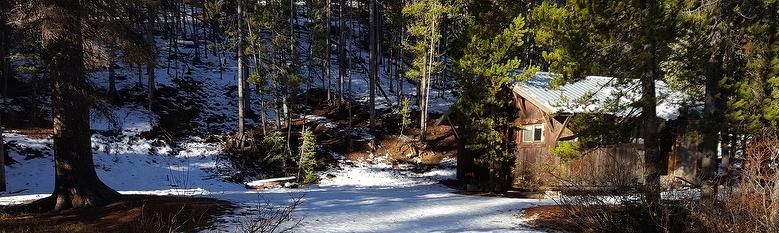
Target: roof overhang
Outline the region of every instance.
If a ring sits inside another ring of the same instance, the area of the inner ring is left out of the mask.
[[[545,103],[540,102],[534,98],[528,93],[521,88],[519,84],[513,84],[512,86],[512,90],[516,93],[524,98],[540,109],[544,112],[548,114],[556,113],[557,109]]]

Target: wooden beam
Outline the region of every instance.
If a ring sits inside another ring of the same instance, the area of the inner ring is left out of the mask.
[[[556,145],[563,132],[567,127],[573,115],[571,114],[572,115],[568,115],[564,121],[562,126],[560,130],[558,132],[555,138],[555,145]]]

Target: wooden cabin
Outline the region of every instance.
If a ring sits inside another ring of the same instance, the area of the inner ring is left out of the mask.
[[[516,117],[513,121],[520,128],[515,132],[516,148],[516,164],[514,179],[514,188],[521,188],[533,179],[542,179],[543,177],[529,177],[530,170],[551,164],[560,164],[559,158],[551,153],[557,144],[564,141],[577,141],[577,133],[568,128],[573,115],[594,113],[603,114],[612,114],[624,117],[636,117],[640,112],[633,109],[614,112],[605,108],[605,103],[620,101],[620,105],[625,106],[641,97],[638,82],[624,82],[610,77],[590,76],[580,81],[552,88],[553,73],[540,72],[527,80],[514,84],[511,88]],[[642,139],[636,137],[633,141],[606,146],[602,148],[591,148],[584,153],[578,166],[592,176],[619,176],[613,170],[623,170],[627,173],[625,182],[632,181],[641,182],[643,170],[643,150]],[[696,175],[698,159],[698,153],[690,153],[684,149],[694,147],[695,143],[677,136],[684,135],[685,127],[669,128],[663,137],[667,137],[665,149],[668,168],[664,175],[693,181]],[[683,94],[672,90],[662,81],[656,82],[658,99],[657,116],[667,125],[684,125],[680,117],[680,109],[684,109],[684,104],[679,101],[689,99]],[[640,129],[635,128],[635,135],[640,135]],[[541,175],[536,172],[535,176]]]

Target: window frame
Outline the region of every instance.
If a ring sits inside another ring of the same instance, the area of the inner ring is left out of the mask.
[[[542,123],[539,123],[535,124],[527,124],[522,126],[522,128],[521,133],[522,131],[521,143],[527,144],[542,143],[544,142],[544,124]],[[535,139],[537,135],[535,134],[537,129],[540,129],[540,138],[539,140],[535,140]],[[531,136],[531,140],[527,141],[525,136],[529,132]]]

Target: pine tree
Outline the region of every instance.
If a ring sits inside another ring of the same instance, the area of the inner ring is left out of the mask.
[[[406,98],[404,98],[401,103],[401,108],[399,112],[398,113],[401,119],[401,123],[400,134],[402,137],[404,134],[404,130],[408,128],[412,123],[411,116],[411,112],[409,100]]]
[[[744,26],[743,17],[731,9],[744,9],[743,6],[751,4],[738,1],[719,1],[712,3],[693,1],[687,1],[685,7],[685,13],[680,14],[679,37],[670,45],[672,52],[668,60],[663,63],[663,70],[667,75],[667,81],[685,91],[693,98],[691,102],[704,102],[704,109],[699,128],[703,140],[700,145],[700,150],[702,154],[700,180],[695,181],[702,184],[702,197],[707,198],[713,198],[716,191],[714,183],[719,169],[716,160],[718,148],[721,141],[723,171],[728,172],[729,162],[728,148],[729,134],[729,120],[726,113],[728,108],[727,100],[732,98],[733,92],[728,86],[740,81],[745,75],[743,67],[747,66],[746,61],[740,58],[743,53],[741,41]]]
[[[300,157],[298,161],[298,177],[300,177],[301,173],[305,174],[304,182],[311,182],[315,180],[314,171],[316,164],[316,139],[312,131],[305,127],[304,127],[301,133],[301,143],[299,149]]]
[[[248,72],[245,55],[245,39],[246,35],[245,28],[246,23],[245,20],[245,4],[244,0],[236,0],[236,9],[237,45],[237,70],[238,104],[238,131],[236,137],[239,141],[239,146],[242,146],[245,134],[245,110],[247,102],[245,97],[246,93],[245,89],[247,89],[246,82],[248,76]]]
[[[511,25],[500,33],[491,38],[485,38],[480,35],[474,35],[463,51],[463,56],[456,62],[462,72],[457,82],[458,88],[464,91],[454,104],[458,114],[457,119],[463,127],[461,139],[465,149],[461,152],[474,157],[477,166],[489,169],[489,180],[490,190],[503,190],[511,180],[511,169],[514,161],[512,133],[514,129],[512,120],[511,100],[506,98],[509,84],[520,77],[515,71],[520,65],[519,59],[515,57],[518,49],[524,44],[523,40],[526,32],[523,17],[518,16],[513,21]]]
[[[369,128],[372,133],[374,131],[375,117],[375,103],[378,68],[378,57],[380,57],[378,51],[377,34],[379,30],[377,22],[377,0],[369,0],[369,24],[368,28],[369,32],[369,85]]]
[[[427,129],[429,95],[431,80],[433,76],[438,70],[441,64],[438,60],[437,49],[441,36],[439,27],[443,16],[450,8],[440,3],[439,0],[418,0],[408,4],[402,10],[405,17],[407,17],[409,38],[404,42],[404,47],[415,56],[410,68],[407,72],[407,76],[418,79],[417,96],[417,103],[421,111],[420,118],[420,140],[424,143]]]
[[[66,0],[32,1],[18,6],[10,24],[33,37],[41,39],[43,49],[46,53],[49,75],[53,83],[52,99],[55,161],[55,185],[52,196],[39,200],[41,204],[55,210],[105,205],[120,195],[101,181],[94,170],[90,140],[89,111],[93,98],[87,94],[92,92],[86,77],[85,56],[85,45],[102,45],[107,43],[107,38],[115,39],[127,60],[135,59],[139,61],[153,57],[147,52],[150,46],[140,33],[127,26],[134,20],[138,20],[134,13],[141,12],[142,3],[133,1],[95,1],[89,2]],[[86,28],[92,29],[94,33],[83,33]]]
[[[344,96],[346,72],[347,71],[346,64],[346,31],[347,31],[345,15],[344,13],[346,9],[345,4],[346,0],[339,0],[338,6],[339,22],[338,52],[339,81],[339,106],[343,104],[345,100]]]

